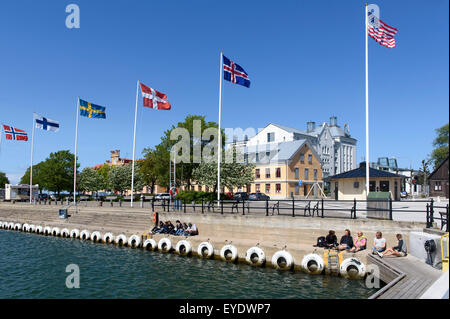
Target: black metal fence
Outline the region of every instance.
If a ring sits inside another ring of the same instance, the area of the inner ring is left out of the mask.
[[[441,224],[440,228],[446,232],[450,231],[448,227],[449,223],[449,205],[443,206],[438,206],[434,205],[434,203],[433,198],[426,206],[426,220],[427,228],[431,228],[432,227],[435,220],[440,220]],[[440,214],[436,217],[436,213]]]

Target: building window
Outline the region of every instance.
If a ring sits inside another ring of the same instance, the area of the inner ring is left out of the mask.
[[[295,179],[299,179],[299,168],[295,168]]]
[[[247,184],[246,187],[246,192],[249,193],[251,192],[251,184]]]
[[[307,168],[305,168],[304,172],[304,176],[305,180],[308,180],[309,178],[309,169]]]
[[[441,181],[435,181],[435,186],[434,190],[437,191],[441,191],[442,189]]]
[[[300,162],[303,163],[304,163],[304,154],[302,153],[300,153]]]
[[[260,169],[256,169],[255,172],[255,178],[259,179],[260,177]]]
[[[313,174],[314,172],[314,180],[317,180],[318,178],[317,174],[318,176],[318,173],[317,169],[314,169]]]
[[[209,192],[209,187],[207,186],[205,186],[205,192]]]
[[[259,162],[259,153],[256,153],[255,156],[255,161],[258,162]]]
[[[270,193],[270,184],[265,184],[265,193],[268,194]]]
[[[299,186],[297,183],[295,186],[295,195],[299,195]]]
[[[200,185],[198,185],[198,191],[201,192],[202,190],[202,186]]]
[[[248,154],[246,153],[244,153],[244,163],[247,164],[248,164]]]
[[[312,164],[312,156],[310,153],[308,156],[308,163],[311,164]]]
[[[279,178],[281,177],[281,169],[280,168],[276,168],[276,177]]]
[[[260,184],[255,184],[255,192],[260,192]]]
[[[265,172],[266,178],[270,178],[270,168],[266,168]]]
[[[281,193],[281,184],[276,184],[276,193]]]
[[[274,140],[274,132],[269,132],[271,133],[267,133],[267,142],[273,142]]]
[[[357,189],[359,188],[359,182],[355,181],[357,182],[354,182],[354,188]]]

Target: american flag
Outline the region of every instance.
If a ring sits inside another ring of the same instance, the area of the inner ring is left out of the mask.
[[[381,20],[373,14],[369,13],[368,33],[371,37],[380,44],[386,47],[391,48],[395,48],[395,41],[394,36],[399,31],[395,28],[388,25]]]
[[[28,141],[28,137],[26,132],[23,130],[15,128],[11,126],[5,125],[3,125],[4,132],[7,140],[13,140]]]

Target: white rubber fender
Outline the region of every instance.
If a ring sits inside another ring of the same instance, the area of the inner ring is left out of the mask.
[[[15,223],[12,222],[8,223],[8,228],[9,230],[13,230],[14,228],[14,224]]]
[[[112,233],[108,232],[104,234],[103,238],[103,242],[106,243],[113,243],[114,241],[114,235]]]
[[[214,249],[212,244],[208,242],[203,242],[199,244],[197,251],[197,253],[200,257],[205,258],[210,258],[212,257],[214,253]]]
[[[45,226],[47,227],[44,227],[43,231],[44,235],[51,235],[51,228],[49,226]]]
[[[166,238],[162,238],[158,243],[158,250],[162,251],[163,252],[169,252],[172,248],[172,244],[170,240],[171,239]]]
[[[225,261],[229,261],[233,262],[237,259],[238,255],[237,248],[234,246],[230,244],[226,244],[228,245],[224,245],[221,250],[220,253],[221,258]]]
[[[264,264],[266,259],[264,251],[260,248],[255,246],[247,250],[245,260],[246,258],[247,263],[254,266],[260,266]]]
[[[101,233],[99,231],[95,231],[91,233],[90,239],[94,242],[100,242],[102,239]]]
[[[115,239],[115,244],[122,246],[126,244],[127,242],[127,237],[123,234],[118,235]]]
[[[52,236],[59,236],[60,234],[60,229],[58,227],[54,227],[51,232]]]
[[[135,248],[139,247],[141,243],[141,239],[140,236],[136,235],[133,235],[129,237],[128,242],[128,246],[131,247]]]
[[[43,227],[41,226],[36,226],[35,232],[38,234],[42,234],[43,232]]]
[[[4,228],[3,227],[3,221],[0,221],[0,229]]]
[[[353,257],[345,259],[341,264],[340,269],[340,275],[347,278],[362,278],[365,276],[366,272],[366,268],[364,264],[358,259]]]
[[[5,229],[9,228],[8,227],[8,223],[7,222],[3,222],[2,224],[2,228]]]
[[[272,261],[271,259],[272,264],[276,269],[287,270],[292,269],[292,268],[294,264],[294,260],[291,254],[288,252],[284,250],[279,250],[281,251],[277,251],[272,257]]]
[[[80,236],[80,231],[77,229],[72,229],[70,233],[70,237],[73,238],[79,238]]]
[[[158,246],[155,240],[151,238],[146,240],[145,240],[143,244],[143,248],[149,250],[156,250]]]
[[[18,231],[22,230],[22,224],[18,223],[17,222],[14,226],[14,230]]]
[[[322,257],[317,254],[316,254],[310,253],[312,254],[305,255],[302,261],[301,265],[303,269],[304,270],[308,273],[311,274],[321,274],[324,268],[324,262]]]
[[[70,237],[70,233],[68,229],[67,228],[63,228],[60,233],[61,237],[67,238]]]
[[[28,232],[29,230],[29,224],[25,223],[24,225],[23,223],[22,229],[24,232]]]
[[[181,240],[176,244],[176,248],[175,249],[178,254],[182,256],[186,256],[190,254],[192,251],[192,246],[189,241],[185,240]]]
[[[29,227],[29,232],[35,232],[36,228],[37,227],[33,224],[30,224]]]
[[[83,240],[89,240],[90,238],[90,233],[89,231],[85,229],[86,230],[83,230],[80,234],[80,239]]]

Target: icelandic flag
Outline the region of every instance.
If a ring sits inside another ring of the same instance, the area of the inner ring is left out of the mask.
[[[36,125],[35,127],[43,130],[57,132],[59,129],[59,122],[43,117],[39,115],[35,115],[35,121]]]
[[[28,137],[26,132],[24,130],[18,129],[8,125],[3,125],[3,129],[7,140],[11,140],[28,141]]]
[[[224,80],[230,81],[230,82],[245,86],[248,88],[250,87],[250,81],[248,75],[244,69],[239,65],[235,63],[229,59],[227,57],[223,56],[223,66]]]

